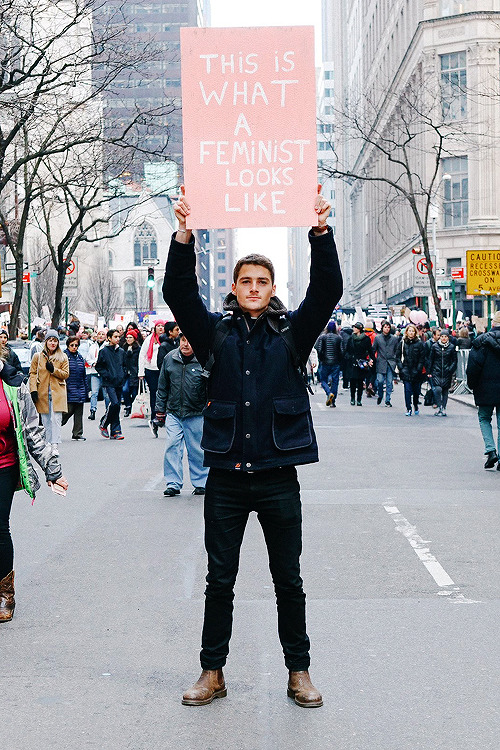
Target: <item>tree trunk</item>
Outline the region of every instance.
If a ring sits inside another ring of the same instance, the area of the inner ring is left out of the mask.
[[[18,321],[20,313],[23,294],[24,290],[23,278],[24,270],[23,268],[24,258],[22,251],[18,256],[17,253],[15,259],[16,267],[15,274],[16,278],[15,287],[15,292],[11,311],[11,315],[9,327],[9,338],[13,340],[17,338],[18,325]],[[28,336],[30,333],[28,330]]]
[[[55,293],[55,300],[51,323],[52,328],[56,328],[59,326],[62,313],[62,304],[67,266],[69,265],[65,262],[60,262],[57,267],[57,277]]]
[[[424,254],[429,272],[429,281],[431,289],[431,292],[438,320],[439,325],[442,329],[444,326],[444,319],[438,294],[434,270],[432,263],[428,241],[427,232],[422,232],[422,241],[424,252]]]

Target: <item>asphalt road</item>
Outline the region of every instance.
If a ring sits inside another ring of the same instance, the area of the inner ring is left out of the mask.
[[[111,443],[98,436],[97,423],[85,422],[87,443],[73,443],[66,425],[61,450],[64,471],[71,485],[67,499],[43,489],[32,508],[27,497],[17,494],[12,519],[16,556],[17,606],[13,622],[1,626],[3,743],[11,750],[80,750],[97,747],[107,750],[221,750],[282,750],[296,748],[331,750],[497,750],[500,746],[500,604],[500,472],[483,470],[483,449],[474,409],[450,401],[447,419],[434,418],[432,409],[422,407],[421,417],[406,418],[399,384],[390,410],[365,399],[363,408],[350,407],[347,392],[340,393],[336,410],[326,408],[320,390],[312,399],[322,462],[300,469],[304,510],[304,546],[302,569],[308,600],[308,629],[312,644],[311,675],[324,696],[324,708],[305,711],[286,698],[286,673],[277,636],[275,606],[262,535],[255,517],[248,523],[236,593],[234,634],[227,669],[228,697],[207,707],[191,708],[180,705],[181,692],[197,678],[205,567],[201,497],[192,497],[190,483],[178,498],[163,498],[162,461],[163,439],[154,440],[144,424],[124,419],[125,441]]]

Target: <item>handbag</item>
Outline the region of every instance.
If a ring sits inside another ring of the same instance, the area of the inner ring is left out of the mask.
[[[429,387],[425,394],[424,399],[424,405],[427,406],[432,406],[435,402],[434,394],[432,389],[433,388]]]
[[[146,385],[144,381],[140,379],[138,393],[132,404],[130,418],[135,418],[150,419],[151,414],[149,394],[148,394]]]

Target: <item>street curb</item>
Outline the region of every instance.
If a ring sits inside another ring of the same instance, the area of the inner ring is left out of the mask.
[[[477,406],[472,402],[468,400],[466,400],[459,396],[454,396],[453,394],[449,394],[448,398],[450,399],[448,400],[453,400],[462,404],[470,407],[477,410]]]

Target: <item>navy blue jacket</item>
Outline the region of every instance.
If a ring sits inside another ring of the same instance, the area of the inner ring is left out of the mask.
[[[67,355],[69,363],[69,375],[66,382],[67,399],[68,403],[84,403],[87,396],[86,374],[85,367],[85,362],[82,356],[77,352],[72,352],[67,348],[64,353]]]
[[[473,391],[476,405],[483,406],[500,405],[500,327],[493,327],[490,332],[480,335],[474,340],[472,348],[469,353],[467,368],[467,384]]]
[[[122,348],[118,346],[105,345],[100,348],[97,361],[95,365],[96,370],[102,378],[102,385],[114,388],[121,388],[127,378],[128,374],[125,362],[125,354]]]
[[[310,283],[304,300],[297,310],[288,312],[275,296],[269,307],[252,325],[238,306],[234,295],[229,295],[223,307],[233,312],[230,330],[217,357],[209,379],[207,405],[204,411],[204,428],[202,442],[206,466],[253,471],[288,465],[311,463],[319,459],[307,392],[303,378],[294,365],[292,356],[278,329],[278,318],[285,316],[290,321],[295,343],[302,360],[306,361],[319,335],[327,323],[342,293],[342,278],[332,231],[330,227],[327,233],[315,237],[310,231],[311,255]],[[188,245],[177,242],[174,234],[170,248],[163,287],[164,297],[202,366],[206,363],[214,337],[215,326],[223,315],[207,311],[199,294],[195,271],[194,238]]]

